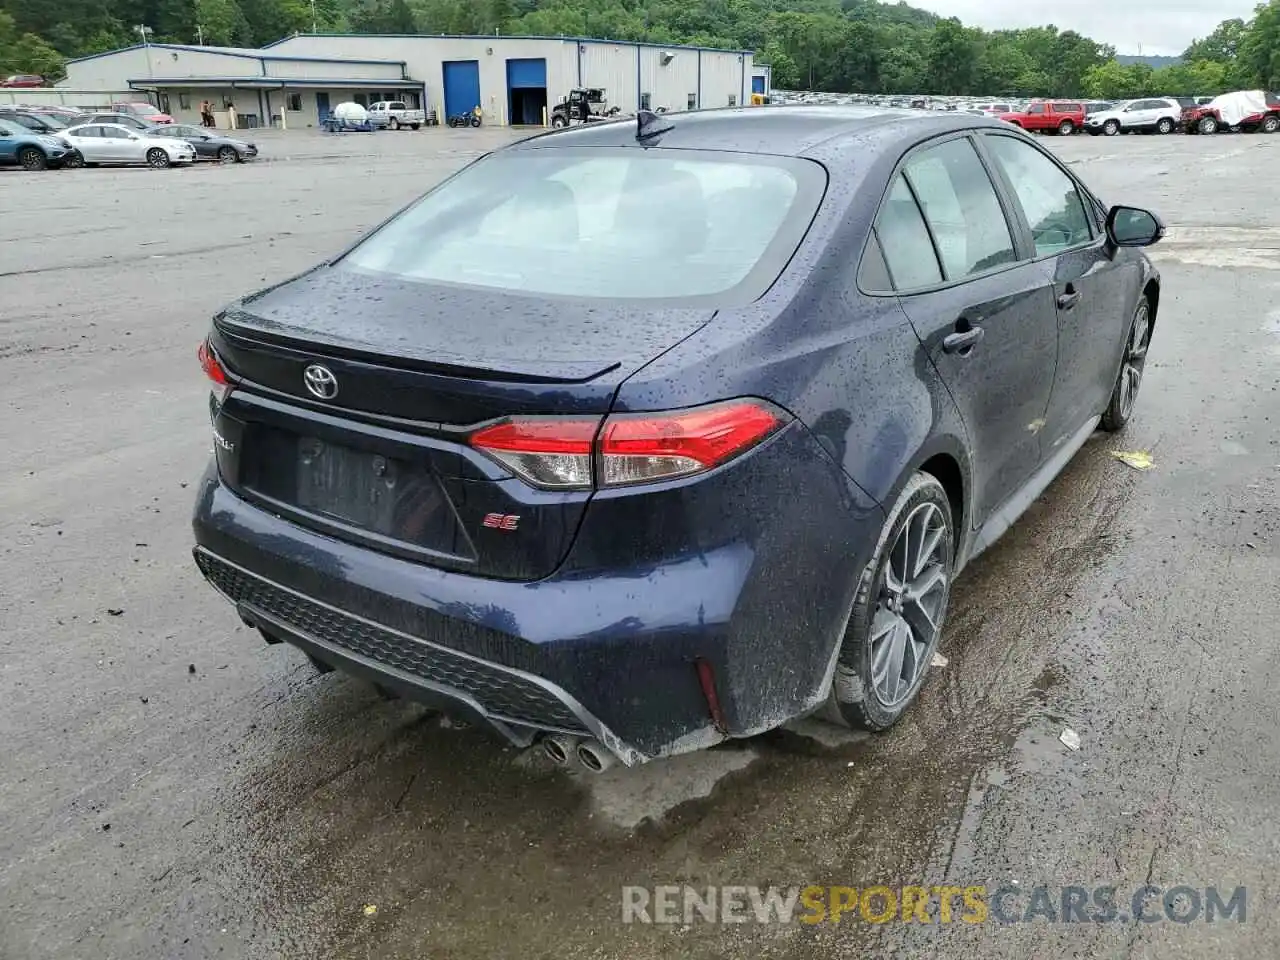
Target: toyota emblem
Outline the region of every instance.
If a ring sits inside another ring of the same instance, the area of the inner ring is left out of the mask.
[[[310,393],[321,400],[333,400],[338,394],[338,384],[335,376],[328,368],[320,364],[311,364],[305,368],[303,376],[305,386]]]

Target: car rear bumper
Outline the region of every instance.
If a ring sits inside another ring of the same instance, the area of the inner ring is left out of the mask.
[[[627,765],[762,732],[822,705],[857,581],[883,517],[829,459],[803,464],[817,442],[798,425],[774,439],[772,457],[796,464],[789,480],[795,504],[778,504],[775,517],[751,518],[744,539],[651,561],[638,544],[629,563],[588,569],[568,562],[553,576],[535,582],[498,580],[437,569],[322,535],[248,503],[222,484],[212,466],[202,481],[193,519],[196,563],[211,584],[236,605],[245,620],[331,664],[396,690],[404,696],[485,721],[510,741],[523,747],[547,731],[597,738]],[[603,521],[601,537],[619,541],[618,523]],[[625,506],[604,504],[601,516],[619,521]],[[605,556],[582,533],[590,555]],[[713,698],[703,683],[713,676]]]

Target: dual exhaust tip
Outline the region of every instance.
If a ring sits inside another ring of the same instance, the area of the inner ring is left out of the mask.
[[[586,770],[593,773],[600,773],[610,768],[616,761],[616,757],[596,740],[579,738],[561,734],[553,734],[546,737],[541,741],[544,753],[556,766],[565,767],[575,760]]]

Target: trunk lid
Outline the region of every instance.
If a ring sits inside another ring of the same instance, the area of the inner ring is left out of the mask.
[[[435,566],[506,579],[536,579],[552,572],[568,551],[591,492],[535,490],[465,443],[476,424],[518,414],[606,415],[618,386],[636,370],[704,325],[715,311],[602,304],[452,288],[322,268],[239,303],[216,317],[210,345],[238,385],[215,415],[217,457],[224,481],[248,499],[330,535]],[[322,364],[336,382],[336,394],[324,399],[307,390],[304,370]]]

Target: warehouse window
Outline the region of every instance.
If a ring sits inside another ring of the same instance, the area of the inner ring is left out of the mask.
[[[189,94],[181,91],[178,95],[180,109],[185,110],[190,110],[190,99]]]
[[[651,94],[647,92],[640,94],[640,109],[648,110],[651,109]]]
[[[290,93],[287,98],[287,110],[299,113],[302,109],[302,98],[300,93]]]
[[[687,99],[687,110],[695,110],[697,107],[697,95],[694,93],[689,93]]]
[[[737,98],[735,94],[728,95],[728,106],[732,107],[737,105]]]

